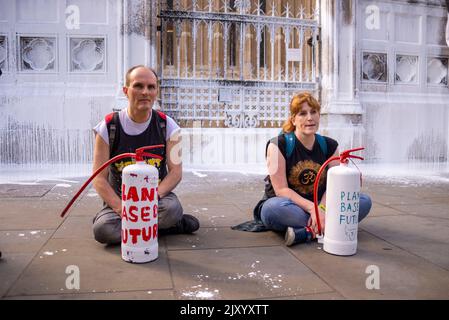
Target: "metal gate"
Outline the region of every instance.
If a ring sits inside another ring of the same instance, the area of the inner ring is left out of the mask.
[[[160,40],[159,72],[161,80],[161,106],[163,110],[185,126],[191,126],[194,121],[201,121],[202,127],[268,127],[279,126],[288,115],[288,107],[291,96],[296,92],[305,90],[318,91],[319,13],[318,1],[308,0],[289,0],[277,1],[255,0],[216,0],[170,1],[160,2],[159,15],[161,25],[159,34]]]

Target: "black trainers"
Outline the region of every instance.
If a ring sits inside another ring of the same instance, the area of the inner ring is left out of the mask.
[[[170,234],[187,234],[192,233],[198,230],[200,225],[199,226],[199,222],[197,218],[191,215],[187,214],[183,214],[182,218],[181,219],[175,226],[165,229],[160,229],[159,232],[161,235]]]

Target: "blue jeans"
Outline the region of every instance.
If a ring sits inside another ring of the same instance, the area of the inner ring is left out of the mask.
[[[292,227],[296,229],[303,228],[306,226],[311,215],[289,199],[284,197],[274,197],[267,200],[263,205],[261,211],[261,219],[265,226],[275,231],[285,232],[288,227]],[[359,214],[359,222],[367,216],[371,208],[372,204],[371,200],[369,196],[361,193],[360,195]]]

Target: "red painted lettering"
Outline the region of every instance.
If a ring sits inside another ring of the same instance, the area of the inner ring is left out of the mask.
[[[139,229],[130,229],[129,232],[132,237],[132,243],[135,244],[137,243],[137,238],[140,234],[141,236],[141,230]]]
[[[127,215],[126,208],[127,207],[123,206],[122,211],[122,219],[126,219],[124,220],[128,221],[128,217]]]
[[[127,243],[128,237],[128,230],[126,229],[122,229],[122,241],[125,245]]]
[[[157,238],[158,236],[158,224],[154,224],[153,227],[153,238]]]
[[[155,189],[153,188],[152,187],[150,192],[149,194],[148,188],[142,188],[141,196],[141,200],[144,201],[148,200],[149,201],[153,201],[154,199],[155,193]]]
[[[135,202],[139,201],[139,199],[136,187],[135,186],[131,186],[128,191],[128,193],[126,197],[127,199],[125,200],[130,200],[131,198],[133,202]]]
[[[149,217],[151,208],[147,206],[148,207],[143,207],[141,210],[141,217],[142,221],[143,221],[147,222],[151,220],[150,219]]]
[[[138,216],[133,212],[138,210],[139,209],[135,206],[130,206],[129,209],[129,216],[130,214],[129,220],[132,222],[137,222],[138,218]]]
[[[122,184],[122,200],[125,201],[126,201],[126,188],[125,184]]]
[[[158,206],[156,203],[153,207],[153,218],[156,218],[158,213]]]
[[[148,242],[151,238],[151,227],[148,227],[148,235],[146,231],[147,228],[143,228],[142,231],[142,237],[143,241]]]

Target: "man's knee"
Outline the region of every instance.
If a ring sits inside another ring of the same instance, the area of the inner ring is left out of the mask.
[[[174,194],[170,194],[170,195],[161,199],[159,205],[158,225],[160,229],[168,228],[176,224],[182,217],[183,213],[183,209],[181,204],[178,198]]]
[[[117,222],[108,222],[106,223],[96,222],[93,227],[93,231],[95,240],[101,243],[106,244],[117,244],[121,242],[121,221],[117,219]]]

